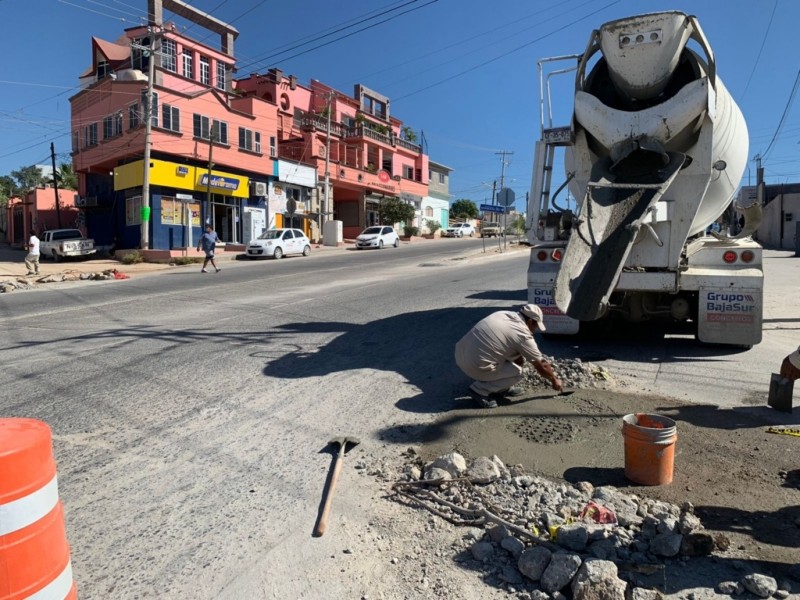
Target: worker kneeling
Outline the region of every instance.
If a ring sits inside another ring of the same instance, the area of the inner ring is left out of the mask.
[[[555,390],[563,391],[562,383],[539,350],[533,336],[536,331],[545,331],[542,310],[534,304],[526,304],[517,311],[500,311],[492,314],[477,323],[455,346],[455,360],[460,369],[468,376],[476,380],[469,386],[477,401],[482,407],[493,408],[497,406],[495,398],[520,395],[524,392],[515,385],[523,379],[523,366],[526,360],[531,362],[539,374],[548,379]]]

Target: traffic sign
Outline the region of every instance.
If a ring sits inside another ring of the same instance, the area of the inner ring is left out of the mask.
[[[513,205],[515,201],[515,193],[513,189],[507,188],[502,188],[497,195],[497,200],[500,205],[507,207],[509,207]]]
[[[496,205],[480,204],[480,211],[483,212],[501,213],[505,213],[505,207]]]

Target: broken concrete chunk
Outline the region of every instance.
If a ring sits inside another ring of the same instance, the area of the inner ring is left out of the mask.
[[[430,463],[425,468],[426,472],[431,469],[437,468],[447,471],[452,478],[458,477],[465,473],[467,469],[467,465],[463,456],[454,452],[439,457]]]
[[[575,575],[582,564],[582,560],[579,555],[570,553],[554,553],[540,580],[540,585],[543,591],[552,594],[567,586]]]
[[[618,570],[614,563],[606,560],[588,559],[581,564],[572,582],[573,600],[625,600],[625,593],[627,584],[618,577]]]
[[[533,581],[538,581],[540,580],[552,557],[552,552],[544,547],[536,546],[523,551],[518,561],[518,568],[525,576]]]
[[[741,582],[745,589],[755,595],[761,598],[768,598],[778,591],[777,581],[773,578],[762,574],[747,574]]]

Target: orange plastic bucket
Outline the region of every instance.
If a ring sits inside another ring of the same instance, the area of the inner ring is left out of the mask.
[[[674,451],[677,438],[676,423],[671,419],[657,414],[637,413],[624,416],[622,430],[624,439],[625,475],[628,479],[636,483],[652,486],[670,484],[673,478]]]
[[[56,467],[52,452],[51,432],[47,424],[33,419],[8,418],[0,420],[0,600],[20,600],[32,597],[44,600],[77,599],[76,587],[73,579],[62,505],[58,496]]]

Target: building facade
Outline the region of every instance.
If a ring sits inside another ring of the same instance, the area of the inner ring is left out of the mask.
[[[430,222],[436,221],[442,230],[449,226],[449,209],[451,196],[449,192],[449,177],[453,169],[433,161],[429,161],[429,178],[428,193],[422,202],[419,227],[421,233],[430,233]]]
[[[115,43],[92,37],[92,65],[81,77],[82,89],[70,99],[72,115],[72,156],[87,226],[99,245],[115,243],[119,248],[175,249],[190,246],[207,223],[213,226],[224,243],[243,244],[266,228],[288,226],[302,228],[313,240],[320,240],[324,220],[341,220],[344,237],[355,237],[364,227],[381,222],[381,202],[392,196],[412,204],[420,217],[428,191],[429,161],[407,127],[390,113],[390,99],[364,86],[356,84],[352,98],[313,79],[307,86],[277,69],[233,80],[236,63],[232,48],[238,33],[233,27],[176,0],[148,0],[151,26],[129,28]],[[172,24],[161,24],[162,9],[170,10],[220,36],[219,50],[185,36]],[[150,161],[143,162],[149,136]]]

